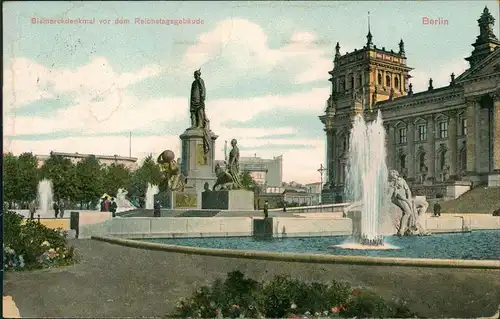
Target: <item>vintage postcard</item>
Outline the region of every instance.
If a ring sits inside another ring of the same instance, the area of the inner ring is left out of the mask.
[[[113,318],[500,318],[500,30],[498,1],[413,1],[115,1],[3,2],[3,265],[3,316],[11,318]]]

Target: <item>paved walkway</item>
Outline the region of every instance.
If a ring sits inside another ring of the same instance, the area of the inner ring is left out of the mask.
[[[26,272],[6,272],[4,282],[4,292],[6,296],[12,296],[22,317],[95,317],[161,317],[172,312],[179,297],[189,296],[200,285],[208,284],[236,269],[257,280],[267,280],[278,274],[286,274],[303,280],[328,281],[335,279],[345,280],[359,286],[373,289],[385,298],[400,297],[405,298],[413,309],[424,316],[435,318],[459,318],[488,317],[495,313],[500,302],[500,272],[484,270],[417,268],[374,266],[303,264],[189,255],[131,248],[90,240],[71,240],[81,257],[81,262],[74,266]]]

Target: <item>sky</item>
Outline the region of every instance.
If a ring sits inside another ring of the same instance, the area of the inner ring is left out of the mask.
[[[3,2],[3,55],[4,59],[3,106],[4,152],[46,154],[52,151],[128,156],[130,147],[132,156],[141,158],[170,148],[180,157],[180,136],[189,125],[189,98],[193,72],[200,67],[207,91],[206,107],[211,129],[219,136],[216,142],[216,159],[224,159],[224,142],[236,137],[242,156],[272,157],[282,155],[284,180],[308,183],[320,181],[318,169],[325,161],[325,134],[318,118],[324,110],[330,89],[327,72],[332,69],[335,43],[340,42],[341,54],[362,48],[366,41],[369,11],[374,45],[397,51],[400,39],[404,39],[408,65],[416,69],[411,72],[414,92],[426,90],[429,78],[433,78],[435,88],[447,85],[452,71],[458,76],[469,67],[464,58],[470,55],[478,32],[477,19],[487,5],[497,22],[499,14],[499,1],[415,1],[301,2],[146,2],[38,2]],[[37,19],[95,19],[95,24],[39,24]],[[187,24],[147,24],[148,19],[182,20],[198,22]],[[448,25],[423,25],[423,17],[447,19]],[[118,23],[127,18],[130,24]],[[495,31],[498,37],[498,22]]]

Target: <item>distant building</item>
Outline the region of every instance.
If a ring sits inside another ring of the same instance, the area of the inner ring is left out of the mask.
[[[296,205],[307,206],[315,205],[319,203],[319,194],[311,193],[309,189],[301,185],[295,187],[285,184],[285,186],[277,187],[267,187],[262,195],[264,196],[271,197],[276,196],[280,197],[281,201],[285,202],[289,205],[294,204]]]
[[[61,156],[70,159],[73,163],[77,163],[83,159],[93,155],[99,160],[101,164],[107,165],[116,164],[122,164],[131,170],[135,170],[137,167],[137,158],[133,157],[124,157],[116,155],[99,155],[89,154],[73,153],[51,152],[51,154]],[[38,164],[40,168],[44,163],[51,155],[35,155],[39,162]]]
[[[322,188],[321,187],[321,182],[318,182],[314,183],[310,183],[305,185],[306,188],[309,194],[310,193],[312,196],[312,205],[315,205],[320,204],[320,200]]]
[[[271,159],[264,159],[256,156],[254,157],[240,157],[240,171],[248,171],[255,181],[260,185],[264,185],[268,187],[277,187],[281,186],[282,182],[283,168],[283,156],[278,156]]]

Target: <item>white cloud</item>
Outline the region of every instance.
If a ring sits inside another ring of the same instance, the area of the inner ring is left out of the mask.
[[[28,59],[24,58],[15,58],[4,70],[3,97],[3,102],[4,114],[12,108],[16,108],[31,102],[54,97],[53,92],[48,91],[48,87],[49,83],[48,79],[44,76],[47,72],[47,68]]]
[[[264,73],[279,69],[284,70],[289,73],[296,83],[305,83],[322,79],[327,80],[327,71],[332,68],[331,49],[328,45],[320,44],[315,34],[310,32],[298,32],[292,35],[289,41],[285,42],[281,48],[273,49],[269,47],[267,35],[259,25],[242,18],[235,18],[219,21],[214,30],[199,35],[199,43],[188,48],[182,64],[191,68],[195,66],[201,66],[210,61],[216,60],[222,64],[228,74],[232,71],[243,72]]]

